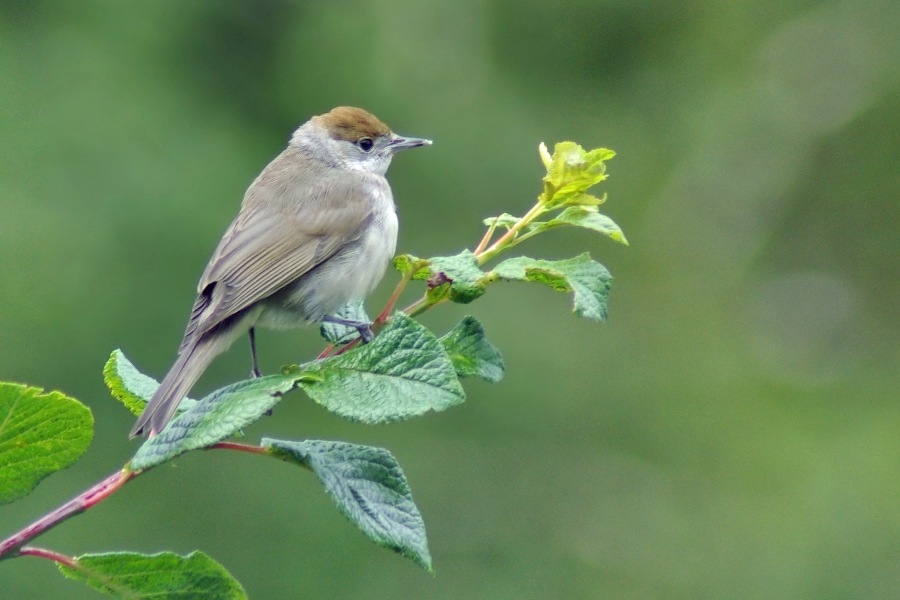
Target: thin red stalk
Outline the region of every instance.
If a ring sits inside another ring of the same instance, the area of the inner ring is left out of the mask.
[[[344,353],[350,350],[359,345],[361,341],[359,337],[341,347],[334,355],[339,355]]]
[[[335,351],[336,347],[334,344],[328,344],[322,352],[317,356],[317,360],[323,359],[333,355],[339,355],[353,348],[359,344],[360,339],[356,339],[351,342],[341,347]],[[371,329],[376,330],[376,325],[380,324],[376,321]]]
[[[47,549],[41,548],[24,546],[19,549],[18,554],[20,556],[34,556],[48,559],[72,568],[76,568],[77,564],[74,558]]]
[[[89,569],[87,569],[75,558],[42,548],[22,546],[19,550],[17,555],[22,556],[29,555],[52,560],[73,570],[80,572],[85,576],[91,579],[102,581],[105,585],[106,591],[118,597],[133,597],[129,589],[119,583],[114,581],[112,577],[101,575]]]
[[[488,244],[493,236],[497,223],[499,220],[499,215],[490,226],[484,235],[482,239],[476,248],[473,253],[477,255],[481,253],[485,248]]]
[[[209,447],[213,449],[222,449],[239,451],[257,454],[265,454],[268,450],[263,447],[243,444],[232,442],[219,442]]]
[[[389,318],[390,313],[412,276],[412,269],[410,272],[404,275],[395,287],[395,289],[379,316],[375,319],[375,324],[380,324],[385,322]]]
[[[412,317],[414,317],[418,315],[442,304],[448,301],[450,297],[446,296],[434,302],[429,304],[427,298],[424,296],[403,309],[402,312]]]
[[[391,312],[399,297],[411,278],[411,272],[402,277],[396,286],[391,296],[382,311],[372,324],[372,329],[377,331],[383,323],[387,321]],[[341,354],[356,346],[358,342],[354,342],[344,346],[335,352],[335,344],[328,344],[317,357],[317,361],[333,354]]]
[[[125,469],[118,471],[33,523],[0,543],[0,559],[7,558],[20,554],[22,546],[30,540],[44,533],[64,521],[90,508],[108,497],[133,477],[141,473]]]
[[[480,252],[475,252],[479,265],[483,264],[496,253],[509,241],[517,236],[518,232],[526,226],[544,210],[544,206],[540,202],[535,205],[514,225],[509,230],[486,249],[484,249]]]

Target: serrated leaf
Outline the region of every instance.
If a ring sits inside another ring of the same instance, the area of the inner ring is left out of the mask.
[[[116,349],[111,354],[103,370],[104,381],[114,398],[119,401],[131,412],[136,416],[140,415],[159,385],[158,381],[140,372],[129,360],[120,349]],[[179,411],[187,410],[195,404],[196,400],[185,397],[179,405]]]
[[[449,294],[452,301],[460,303],[468,303],[482,295],[485,290],[485,274],[478,266],[477,260],[471,251],[465,250],[456,256],[440,256],[425,260],[409,255],[403,255],[394,259],[394,267],[405,275],[409,275],[416,280],[427,280],[429,284],[428,299],[433,303],[443,298],[447,292],[445,284],[450,283]]]
[[[0,504],[11,502],[29,494],[39,482],[52,473],[70,466],[83,454],[91,442],[93,434],[93,419],[90,409],[76,400],[56,391],[44,393],[40,388],[0,381],[0,480]]]
[[[508,213],[504,213],[498,216],[487,218],[483,220],[484,225],[489,227],[493,226],[497,228],[504,228],[508,230],[521,219]]]
[[[181,556],[170,552],[148,555],[126,552],[85,555],[77,558],[75,568],[59,564],[59,570],[66,578],[82,582],[95,590],[114,597],[135,600],[246,600],[247,596],[240,583],[221,565],[202,552],[196,551],[185,556]]]
[[[239,382],[220,389],[198,401],[195,406],[177,416],[159,433],[144,443],[131,460],[131,469],[144,470],[169,460],[187,451],[210,446],[234,434],[257,420],[279,402],[282,395],[292,389],[298,380],[305,376],[301,371],[293,371],[287,374],[272,375]]]
[[[397,421],[423,414],[429,410],[440,411],[464,401],[465,396],[450,359],[434,335],[419,323],[399,311],[372,342],[342,354],[304,365],[307,373],[316,375],[316,380],[305,379],[298,382],[301,388],[315,401],[330,411],[349,419],[366,423],[381,423]]]
[[[545,191],[539,200],[549,208],[578,203],[579,196],[592,186],[606,179],[605,161],[615,156],[613,151],[603,148],[598,148],[587,152],[578,144],[569,141],[556,144],[545,178]]]
[[[343,324],[323,321],[320,327],[320,334],[330,343],[336,345],[344,345],[351,342],[359,337],[359,333],[357,329]],[[346,320],[367,323],[371,323],[371,320],[367,314],[364,307],[364,301],[362,299],[349,302],[339,309],[333,316]]]
[[[608,270],[600,264],[592,260],[589,254],[585,253],[571,259],[556,261],[539,260],[526,257],[513,258],[502,262],[495,267],[492,274],[503,279],[540,282],[558,291],[574,291],[574,313],[579,316],[599,321],[606,320],[608,311],[608,301],[612,278]]]
[[[604,214],[598,212],[597,207],[577,206],[572,206],[564,210],[551,221],[585,228],[601,233],[620,243],[628,245],[626,238],[620,227],[611,218]]]
[[[432,278],[440,273],[450,280],[450,299],[455,302],[464,304],[471,302],[484,294],[486,285],[484,280],[485,274],[479,267],[475,256],[470,250],[465,250],[456,256],[436,257],[429,259]]]
[[[469,377],[476,376],[493,383],[500,381],[503,376],[505,368],[503,360],[499,350],[486,339],[482,325],[475,317],[466,316],[455,328],[439,339],[450,357],[458,377]]]
[[[594,196],[585,192],[583,192],[575,195],[566,202],[567,206],[597,207],[603,204],[607,201],[607,195],[605,194],[600,197]]]
[[[620,227],[609,217],[599,212],[595,206],[581,206],[569,206],[554,218],[545,222],[534,222],[529,229],[542,230],[567,225],[585,228],[602,234],[624,245],[629,245]]]
[[[403,275],[407,275],[414,271],[413,276],[417,275],[420,273],[427,273],[427,261],[409,254],[403,254],[395,257],[392,262],[395,269]],[[422,278],[426,277],[418,277]]]
[[[432,570],[423,518],[413,500],[410,488],[403,472],[393,455],[385,449],[345,443],[318,440],[290,441],[263,439],[262,445],[270,448],[274,456],[300,464],[313,471],[324,485],[326,491],[343,513],[377,544],[390,548],[413,560],[428,571]]]

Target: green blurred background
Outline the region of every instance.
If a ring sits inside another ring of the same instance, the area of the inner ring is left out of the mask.
[[[283,463],[221,452],[194,453],[136,480],[100,506],[58,528],[38,542],[66,553],[203,549],[236,574],[252,598],[738,598],[869,599],[900,597],[900,406],[898,293],[900,289],[900,4],[878,0],[746,2],[579,1],[237,2],[5,2],[0,6],[0,378],[64,391],[90,405],[96,418],[96,439],[84,460],[47,480],[28,499],[0,508],[1,535],[17,529],[123,464],[137,446],[126,439],[132,419],[106,392],[99,372],[111,349],[121,347],[142,370],[160,377],[172,362],[200,273],[248,185],[299,123],[338,104],[363,105],[401,133],[434,138],[434,147],[398,156],[390,173],[401,219],[399,250],[423,256],[452,253],[478,242],[482,217],[529,208],[541,187],[537,144],[568,140],[615,149],[605,211],[622,225],[632,245],[628,249],[586,232],[551,232],[523,249],[531,255],[560,259],[588,250],[615,275],[609,322],[600,326],[571,316],[568,298],[537,286],[501,285],[473,305],[444,307],[424,320],[439,333],[470,312],[480,318],[507,360],[507,378],[497,386],[468,381],[466,405],[393,426],[369,427],[343,422],[295,393],[247,435],[340,439],[389,447],[404,466],[427,524],[437,577],[365,540],[331,505],[313,476]],[[0,596],[5,599],[94,598],[98,595],[57,576],[47,561],[24,559],[0,564]],[[322,345],[313,330],[260,334],[263,369],[312,357]],[[246,376],[249,365],[245,341],[217,361],[195,390],[198,394]],[[390,274],[369,305],[380,306],[396,278]]]

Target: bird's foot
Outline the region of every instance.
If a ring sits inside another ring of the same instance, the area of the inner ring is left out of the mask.
[[[357,330],[363,343],[370,343],[374,338],[374,333],[372,329],[372,324],[367,322],[345,319],[331,315],[327,315],[322,318],[322,321],[341,325],[352,328]]]

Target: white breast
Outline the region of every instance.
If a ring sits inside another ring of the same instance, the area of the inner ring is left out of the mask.
[[[323,263],[277,294],[268,302],[259,317],[258,325],[279,329],[298,326],[303,323],[320,321],[323,316],[337,312],[347,302],[364,298],[370,294],[381,280],[395,251],[398,231],[398,220],[390,189],[386,185],[373,193],[373,211],[358,240],[345,246]]]

